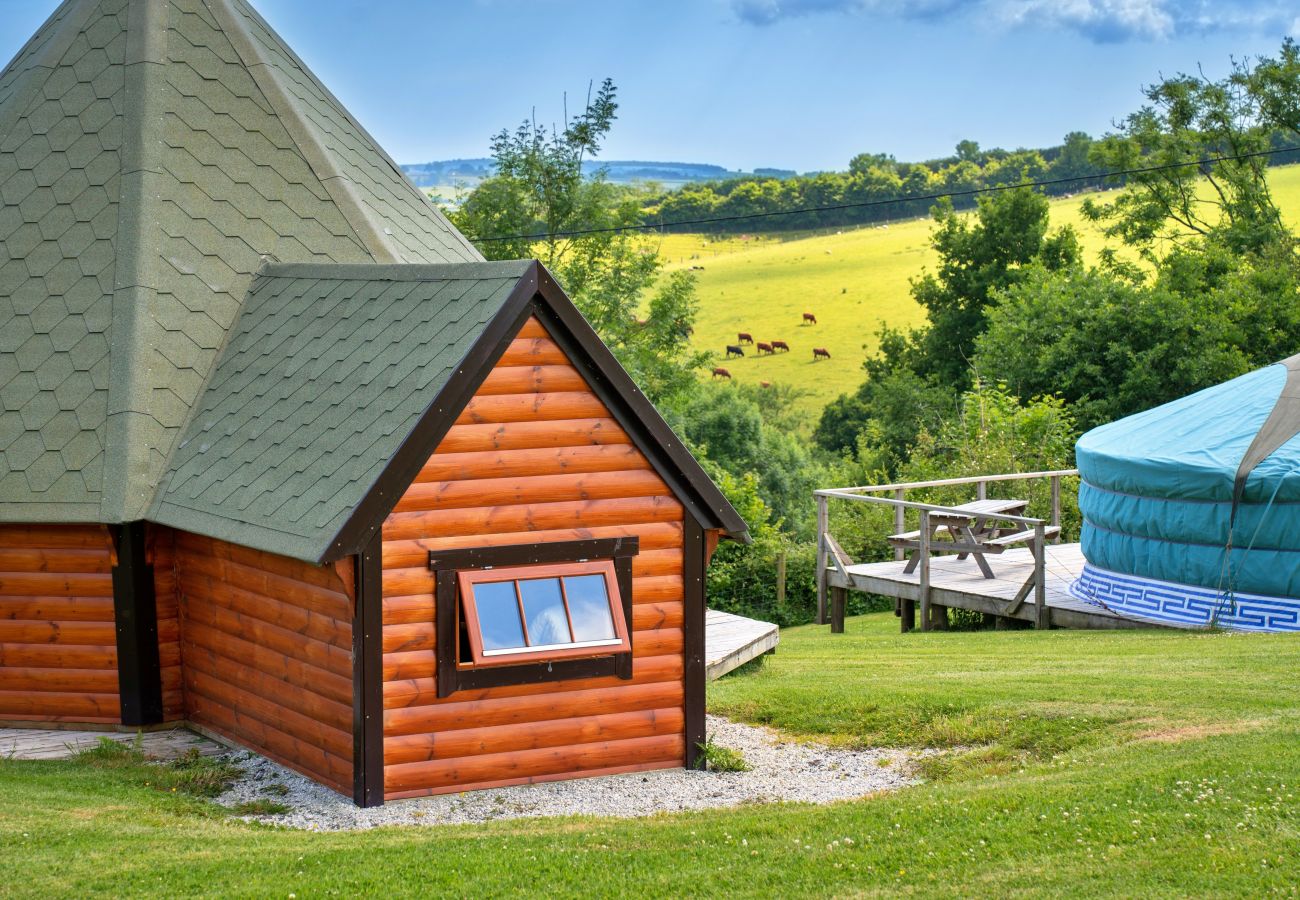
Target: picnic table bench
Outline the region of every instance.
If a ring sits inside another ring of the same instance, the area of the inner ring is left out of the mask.
[[[985,554],[999,554],[1011,547],[1026,543],[1032,548],[1036,532],[1024,529],[1020,524],[1005,524],[1004,516],[1023,516],[1029,501],[1012,499],[984,499],[952,507],[952,512],[931,512],[928,519],[931,532],[929,546],[931,551],[958,554],[958,559],[972,557],[987,580],[995,577],[985,558]],[[912,553],[903,573],[912,574],[920,560],[923,534],[917,530],[888,536],[891,546]],[[1043,531],[1045,540],[1051,540],[1059,534],[1059,526],[1046,526]]]

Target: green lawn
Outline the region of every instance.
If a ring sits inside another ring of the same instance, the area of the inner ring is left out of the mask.
[[[928,242],[933,223],[925,218],[834,233],[791,234],[715,239],[702,235],[672,235],[659,238],[659,251],[669,268],[703,267],[697,273],[701,309],[695,335],[695,346],[715,354],[738,382],[755,383],[764,380],[791,384],[808,392],[800,405],[813,423],[826,403],[861,383],[861,362],[876,343],[874,335],[882,321],[898,327],[921,324],[923,313],[910,296],[909,281],[935,262]],[[1053,227],[1069,223],[1077,230],[1090,260],[1106,245],[1099,231],[1079,215],[1083,197],[1053,199],[1050,217]],[[1269,171],[1277,202],[1288,213],[1292,226],[1300,225],[1300,166],[1286,166]],[[726,344],[735,343],[738,331],[750,332],[760,341],[783,339],[791,344],[791,353],[759,358],[748,347],[745,359],[722,360]],[[814,346],[828,348],[833,359],[814,363],[811,350]],[[801,326],[801,313],[811,311],[818,317],[818,326]]]
[[[880,614],[850,620],[844,637],[813,626],[785,631],[776,657],[712,686],[712,709],[840,743],[871,742],[960,749],[925,763],[932,782],[872,799],[829,806],[754,807],[626,821],[576,819],[322,835],[240,824],[200,800],[156,789],[157,773],[138,767],[100,769],[72,762],[0,762],[0,894],[18,896],[209,894],[296,897],[338,894],[717,896],[829,895],[1039,896],[1295,896],[1300,868],[1300,637],[1158,632],[1014,632],[897,634],[895,618]]]

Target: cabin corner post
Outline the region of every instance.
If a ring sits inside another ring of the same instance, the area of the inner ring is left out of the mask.
[[[707,550],[702,526],[688,513],[683,524],[684,676],[684,695],[685,761],[687,769],[696,767],[701,753],[700,746],[706,739],[705,706],[706,699],[705,678],[706,587],[705,578],[705,557]]]
[[[146,526],[142,520],[109,527],[116,557],[111,573],[113,593],[121,724],[131,726],[147,726],[161,723],[164,717],[156,600],[152,567],[146,555]]]
[[[382,806],[385,800],[383,757],[382,559],[381,532],[376,532],[363,550],[354,557],[356,569],[353,621],[353,800],[359,807]]]

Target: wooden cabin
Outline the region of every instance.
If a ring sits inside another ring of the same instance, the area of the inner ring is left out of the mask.
[[[367,805],[432,793],[692,764],[704,732],[704,568],[719,538],[747,539],[745,525],[538,262],[485,262],[244,0],[67,0],[0,75],[0,724],[147,729],[181,722],[272,758]]]

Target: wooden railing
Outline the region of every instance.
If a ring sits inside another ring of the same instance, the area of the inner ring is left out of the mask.
[[[930,605],[930,573],[931,539],[930,516],[934,514],[963,515],[962,511],[940,505],[908,501],[905,494],[910,490],[975,484],[978,500],[986,500],[988,483],[1049,479],[1051,495],[1051,520],[998,513],[998,519],[1016,523],[1033,532],[1034,573],[1018,593],[1012,605],[1015,609],[1034,591],[1037,622],[1041,625],[1048,619],[1045,594],[1045,531],[1049,523],[1059,529],[1061,522],[1061,483],[1063,478],[1079,474],[1076,469],[1002,474],[877,485],[816,490],[818,547],[817,563],[818,583],[818,624],[828,622],[827,594],[830,587],[835,593],[835,610],[830,620],[834,631],[843,631],[844,588],[830,585],[833,572],[838,582],[852,581],[846,568],[850,561],[829,531],[829,501],[833,499],[889,505],[894,507],[894,529],[897,534],[905,531],[905,516],[908,509],[919,510],[919,595],[922,630],[928,630],[932,623]],[[903,601],[905,629],[913,614],[909,600]],[[895,558],[902,559],[905,550],[896,547]]]

